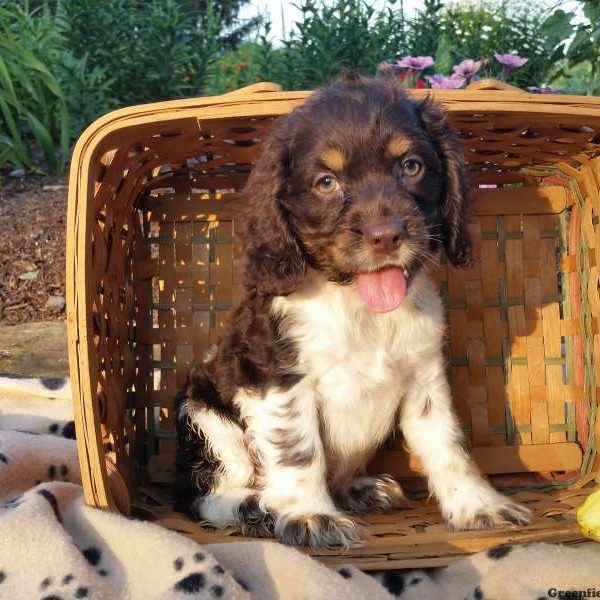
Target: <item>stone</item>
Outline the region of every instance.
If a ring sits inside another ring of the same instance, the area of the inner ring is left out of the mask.
[[[62,311],[64,309],[66,302],[64,297],[60,296],[49,296],[49,297],[45,305],[45,309],[48,310],[58,312]]]
[[[36,271],[30,271],[22,273],[19,275],[19,279],[25,281],[35,280],[39,274],[39,270],[34,270]]]
[[[16,325],[0,324],[0,373],[4,373],[34,377],[63,377],[69,374],[67,351],[66,321],[43,321]]]
[[[25,170],[21,168],[17,168],[9,172],[8,176],[12,178],[21,178],[25,176]]]

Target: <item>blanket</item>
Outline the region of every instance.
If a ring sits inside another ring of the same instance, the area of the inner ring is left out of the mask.
[[[444,569],[382,572],[370,576],[348,565],[330,569],[298,551],[270,541],[244,542],[201,546],[186,537],[152,524],[91,508],[84,501],[76,449],[68,380],[0,377],[0,382],[0,599],[20,600],[117,599],[239,598],[276,599],[380,599],[396,597],[405,600],[519,599],[523,600],[559,597],[567,592],[597,591],[600,598],[600,545],[590,543],[577,548],[535,544],[524,547],[503,546],[463,559]]]

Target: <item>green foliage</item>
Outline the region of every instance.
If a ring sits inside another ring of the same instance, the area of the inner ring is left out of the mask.
[[[599,70],[600,52],[600,5],[598,0],[577,0],[582,19],[574,26],[574,13],[558,9],[546,20],[545,27],[557,42],[552,57],[556,62],[563,59],[555,73],[556,77],[564,81],[569,72],[581,73],[583,69],[588,74],[586,89],[587,94],[600,94],[600,74]]]
[[[212,77],[204,92],[209,95],[220,94],[255,83],[260,79],[259,75],[262,56],[263,46],[255,42],[243,42],[237,49],[224,53],[216,62]]]
[[[558,72],[552,81],[552,86],[567,91],[572,94],[584,95],[588,93],[588,87],[591,80],[591,66],[589,62],[585,62],[571,67],[563,64]]]
[[[36,167],[42,157],[47,171],[58,171],[64,167],[71,143],[88,124],[103,113],[119,106],[202,94],[215,77],[215,63],[225,39],[251,30],[251,22],[237,28],[235,18],[240,5],[248,0],[86,0],[30,0],[0,0],[0,166],[17,165],[29,169]]]
[[[61,87],[65,94],[66,102],[71,122],[71,132],[75,136],[99,116],[118,106],[118,100],[112,96],[112,86],[115,80],[108,76],[106,69],[100,67],[90,68],[87,53],[81,58],[75,58],[70,52],[63,54],[60,62],[55,65],[56,74]]]
[[[308,89],[325,84],[338,75],[343,68],[351,68],[366,74],[374,74],[380,61],[397,54],[404,47],[405,37],[405,22],[400,9],[396,10],[392,2],[382,9],[376,9],[364,0],[337,0],[335,4],[329,5],[311,0],[303,0],[300,6],[301,20],[297,22],[288,39],[283,40],[283,49],[270,54],[269,60],[263,60],[260,75],[267,79],[265,70],[269,70],[269,78],[280,83],[287,89]]]
[[[438,52],[438,46],[442,39],[442,19],[444,4],[439,0],[424,0],[424,7],[416,12],[415,17],[408,22],[408,46],[406,49],[406,53],[412,56],[436,56]]]
[[[52,72],[52,65],[60,55],[60,40],[56,33],[51,13],[44,6],[33,13],[13,2],[3,1],[0,5],[0,165],[6,164],[31,169],[41,153],[47,169],[52,172],[60,171],[66,160],[70,139],[70,125],[66,102],[56,77]]]
[[[60,4],[61,30],[65,43],[75,58],[80,60],[86,57],[87,67],[100,79],[102,74],[111,80],[110,93],[118,105],[128,105],[199,94],[208,81],[218,47],[217,41],[221,28],[219,15],[213,12],[209,3],[206,13],[201,15],[188,9],[187,0],[86,0],[63,0]]]

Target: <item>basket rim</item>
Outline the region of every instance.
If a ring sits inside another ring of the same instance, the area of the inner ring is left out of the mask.
[[[314,90],[291,91],[251,90],[243,92],[254,85],[223,94],[214,96],[202,96],[133,105],[108,112],[95,120],[81,133],[74,148],[72,165],[75,159],[93,139],[97,135],[118,125],[124,125],[131,119],[130,125],[160,121],[195,117],[193,111],[202,108],[222,108],[226,106],[235,106],[254,105],[258,103],[289,103],[288,110],[313,94]],[[470,112],[474,110],[485,112],[510,112],[515,111],[536,113],[543,112],[561,115],[570,114],[600,118],[600,97],[556,94],[536,94],[516,89],[516,91],[483,89],[406,89],[408,96],[418,101],[430,97],[441,102],[446,110],[453,112]],[[255,86],[275,86],[267,82],[261,82]],[[490,110],[483,110],[481,103],[489,105]],[[564,106],[570,106],[571,110],[565,113]]]

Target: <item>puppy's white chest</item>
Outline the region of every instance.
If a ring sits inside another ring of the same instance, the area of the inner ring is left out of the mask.
[[[365,456],[382,442],[394,426],[399,402],[411,384],[414,370],[412,366],[419,356],[430,351],[432,339],[423,345],[423,334],[428,320],[408,305],[388,314],[374,314],[366,309],[353,289],[328,284],[278,300],[275,309],[289,318],[287,332],[293,339],[299,352],[299,366],[314,387],[323,424],[325,444],[331,459]]]

